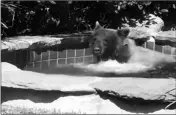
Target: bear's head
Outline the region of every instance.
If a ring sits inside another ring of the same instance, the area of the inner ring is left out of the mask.
[[[101,26],[97,20],[93,33],[92,31],[92,34],[90,42],[90,47],[92,47],[92,51],[95,56],[103,57],[101,56],[109,57],[113,55],[114,55],[115,52],[118,53],[118,51],[120,48],[120,47],[124,45],[124,41],[127,37],[130,31],[128,28],[121,29],[117,30],[113,29],[107,29]]]

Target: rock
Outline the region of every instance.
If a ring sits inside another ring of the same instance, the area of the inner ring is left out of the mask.
[[[159,17],[152,14],[149,14],[147,18],[149,20],[147,21],[142,23],[142,26],[149,28],[150,30],[156,32],[160,32],[161,30],[164,25],[164,21]]]
[[[6,40],[1,41],[2,43],[2,47],[1,51],[7,50],[9,51],[18,50],[29,49],[33,50],[39,48],[37,47],[42,48],[45,47],[43,48],[49,47],[60,44],[62,39],[64,38],[58,38],[43,36],[44,37],[40,36],[18,36],[16,37],[11,37],[4,39]]]
[[[147,19],[148,20],[143,21],[140,26],[134,27],[136,28],[131,28],[131,31],[128,37],[132,39],[133,39],[139,43],[139,45],[143,44],[143,43],[148,41],[149,40],[150,42],[152,38],[153,40],[151,41],[156,42],[156,44],[163,45],[169,45],[173,47],[176,47],[176,34],[175,34],[176,32],[174,31],[167,32],[167,31],[162,32],[161,30],[164,25],[164,23],[162,19],[158,17],[153,15],[154,14],[149,14],[149,15]],[[173,34],[170,34],[171,33]],[[156,41],[153,41],[154,40]]]
[[[120,97],[125,95],[129,98],[141,98],[144,100],[151,100],[168,101],[176,99],[173,96],[166,94],[166,98],[161,97],[166,93],[164,92],[166,92],[174,88],[175,88],[175,79],[167,77],[166,76],[166,75],[161,76],[163,75],[160,73],[156,73],[156,74],[151,80],[150,75],[152,73],[144,72],[142,70],[142,74],[138,69],[137,73],[133,72],[130,68],[126,70],[130,73],[124,74],[125,70],[117,71],[116,72],[116,67],[119,67],[117,66],[108,66],[110,72],[116,74],[112,76],[112,74],[108,74],[108,71],[102,72],[107,69],[106,66],[100,65],[93,67],[95,69],[91,70],[90,71],[89,66],[82,66],[87,67],[83,70],[88,70],[89,76],[86,76],[86,71],[85,74],[77,75],[69,75],[60,73],[56,74],[45,74],[28,71],[21,70],[9,65],[8,63],[2,63],[2,87],[9,87],[24,89],[29,89],[37,91],[49,91],[76,92],[90,92],[95,93],[95,88],[97,88],[103,91],[112,91],[120,95]],[[124,68],[131,65],[129,64],[123,66],[119,66]],[[148,76],[148,78],[142,78],[140,77],[144,77],[144,75]],[[174,90],[170,93],[174,94],[176,93]],[[160,83],[162,84],[158,84],[156,85],[158,86],[154,87],[156,83]],[[12,69],[8,69],[9,66]],[[69,72],[69,69],[66,70]],[[95,68],[99,68],[99,70]],[[147,68],[143,68],[144,70]],[[138,66],[141,67],[143,66]]]
[[[166,110],[168,111],[160,110],[168,105],[160,103],[166,102],[175,101],[176,90],[174,90],[176,82],[175,79],[169,78],[151,78],[142,78],[119,76],[114,77],[106,76],[106,78],[102,77],[88,76],[81,76],[57,74],[44,74],[33,72],[21,70],[14,66],[10,64],[2,62],[2,83],[1,90],[2,94],[1,99],[2,103],[2,107],[6,106],[10,106],[10,109],[17,107],[22,110],[31,111],[35,113],[39,113],[42,111],[49,113],[55,113],[59,112],[64,113],[76,113],[99,114],[103,113],[108,114],[117,114],[121,113],[125,114],[140,113],[154,113],[152,112],[160,113],[162,112],[169,113],[174,111]],[[114,97],[114,100],[110,97],[106,98],[100,96],[99,91]],[[158,105],[156,104],[152,105],[156,101],[161,101]],[[149,104],[146,105],[140,104],[145,102]],[[148,102],[151,101],[151,106]],[[128,101],[122,101],[126,99]],[[40,108],[42,110],[36,110]],[[14,109],[10,111],[15,111]],[[95,94],[99,94],[99,96]]]
[[[2,69],[2,73],[4,72],[8,72],[15,71],[13,72],[18,71],[22,71],[14,65],[11,64],[6,62],[2,62],[1,65]]]
[[[152,14],[148,14],[150,15],[146,16],[145,20],[140,23],[138,21],[137,28],[141,29],[140,28],[144,29],[145,28],[147,32],[156,32],[156,33],[161,31],[161,30],[164,25],[164,21],[159,17]],[[130,25],[129,27],[131,28]]]
[[[85,77],[83,78],[75,76],[59,74],[51,75],[43,74],[30,71],[25,71],[18,69],[14,66],[9,65],[11,64],[5,63],[3,61],[2,66],[2,86],[5,87],[9,87],[26,89],[41,90],[49,90],[64,91],[72,91],[72,92],[76,91],[93,92],[94,94],[95,90],[94,89],[88,86],[88,84],[96,81],[100,79],[99,78],[93,77]]]
[[[163,45],[168,45],[174,47],[176,47],[176,31],[162,31],[164,32],[160,32],[158,33],[160,34],[155,36],[156,44]]]
[[[161,45],[168,45],[174,47],[176,47],[176,35],[175,33],[174,35],[175,31],[165,32],[166,31],[160,32],[154,32],[151,30],[147,30],[146,28],[140,27],[135,27],[137,28],[132,28],[130,33],[128,37],[131,39],[133,39],[137,42],[141,42],[142,45],[145,42],[149,41],[150,39],[154,39],[156,44]]]
[[[38,53],[44,52],[48,50],[58,51],[62,51],[66,49],[79,49],[88,48],[89,46],[88,39],[89,41],[90,34],[82,34],[76,35],[78,34],[72,35],[64,35],[60,34],[62,35],[44,36],[22,36],[12,37],[6,38],[6,39],[1,41],[2,45],[2,49],[1,50],[2,52],[18,50],[22,50],[26,49],[30,50],[35,51]]]
[[[154,32],[149,32],[149,30],[147,28],[143,27],[135,27],[137,28],[132,28],[130,29],[130,33],[128,37],[128,38],[132,39],[136,41],[139,41],[143,43],[148,41],[150,38],[151,37],[156,34],[158,33]]]
[[[113,92],[114,92],[115,95],[119,97],[124,97],[130,100],[130,99],[139,98],[145,100],[150,100],[167,101],[171,101],[175,100],[175,96],[171,96],[176,94],[176,90],[171,91],[171,90],[175,88],[176,81],[174,80],[176,79],[160,79],[154,78],[150,79],[146,78],[135,78],[125,77],[123,78],[103,78],[101,81],[93,83],[89,86],[91,86],[102,91]],[[170,90],[170,94],[166,93],[169,92]],[[171,93],[172,95],[170,95]]]
[[[150,35],[154,35],[158,32],[160,32],[162,28],[164,25],[164,24],[163,20],[159,17],[156,16],[152,14],[148,14],[150,15],[146,16],[146,20],[142,21],[141,23],[137,25],[138,26],[134,28],[129,26],[129,28],[137,30],[140,32],[140,31],[146,33]]]

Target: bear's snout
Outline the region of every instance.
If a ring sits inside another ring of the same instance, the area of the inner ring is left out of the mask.
[[[93,53],[101,53],[101,49],[98,47],[94,47],[93,51],[95,52]]]

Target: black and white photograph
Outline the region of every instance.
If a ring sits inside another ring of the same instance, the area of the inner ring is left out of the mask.
[[[1,114],[94,114],[176,114],[176,1],[128,0],[108,0],[104,1],[98,0],[91,1],[75,0],[67,0],[63,1],[55,0],[1,0]]]

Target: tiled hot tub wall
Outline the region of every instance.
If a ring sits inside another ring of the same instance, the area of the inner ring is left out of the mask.
[[[55,51],[51,51],[43,52],[39,55],[33,51],[29,53],[31,57],[29,62],[24,69],[29,70],[33,68],[41,70],[46,69],[49,67],[54,66],[54,67],[58,65],[59,64],[63,64],[80,63],[92,63],[95,58],[93,56],[91,52],[91,48],[86,48],[88,49],[68,49],[61,52]]]
[[[162,53],[171,55],[172,56],[176,59],[176,48],[166,45],[164,46],[154,44],[156,43],[151,42],[147,42],[142,46],[145,48],[146,48],[157,51]]]
[[[92,54],[91,49],[92,48],[88,48],[86,49],[68,49],[61,52],[53,51],[49,51],[41,53],[41,55],[39,55],[34,52],[30,52],[30,56],[31,56],[29,63],[27,64],[25,69],[29,70],[33,68],[38,69],[39,69],[39,71],[43,69],[47,69],[49,67],[53,66],[57,66],[59,64],[63,64],[80,63],[92,63],[95,59]],[[144,47],[153,50],[161,52],[167,54],[172,55],[176,60],[176,48],[170,47],[171,46],[166,46],[156,45],[155,43],[151,42],[147,42],[142,46]]]
[[[87,49],[67,49],[63,51],[52,51],[50,50],[46,52],[42,52],[41,54],[37,54],[35,51],[23,50],[19,51],[21,50],[10,52],[8,52],[1,54],[1,61],[4,62],[8,62],[13,64],[21,68],[22,69],[28,70],[32,70],[41,71],[45,69],[46,70],[47,68],[57,66],[58,64],[62,64],[79,63],[92,63],[95,59],[92,54],[90,48],[85,48]],[[163,53],[171,55],[176,59],[176,48],[171,47],[169,46],[165,46],[157,45],[152,42],[148,42],[144,44],[143,47],[158,51]]]

